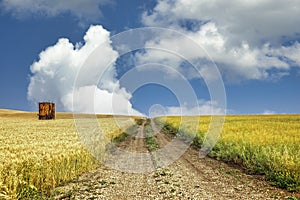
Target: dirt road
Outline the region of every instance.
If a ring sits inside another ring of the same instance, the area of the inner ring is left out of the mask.
[[[117,170],[102,165],[93,171],[83,175],[77,180],[65,186],[56,189],[57,194],[55,199],[287,199],[290,194],[285,191],[272,187],[264,181],[262,177],[247,175],[237,168],[228,165],[224,163],[207,157],[199,160],[198,151],[190,147],[182,156],[170,165],[164,168],[160,168],[159,162],[152,153],[148,153],[151,149],[145,138],[150,126],[153,131],[151,136],[155,138],[159,150],[169,143],[170,137],[158,131],[158,127],[152,122],[147,125],[144,123],[137,129],[135,134],[130,135],[123,141],[118,144],[118,147],[128,152],[134,152],[138,155],[145,153],[148,157],[141,160],[141,163],[130,166],[130,159],[140,159],[130,156],[118,156],[118,152],[114,153],[119,161],[114,163],[127,162],[127,167],[131,167],[135,170],[145,170],[154,169],[154,171],[145,173],[130,173]],[[150,169],[142,169],[142,165],[146,165]]]

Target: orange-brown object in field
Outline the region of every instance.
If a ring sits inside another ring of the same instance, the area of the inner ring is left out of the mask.
[[[55,104],[50,102],[40,102],[39,105],[39,113],[38,115],[40,120],[56,119],[55,118]]]

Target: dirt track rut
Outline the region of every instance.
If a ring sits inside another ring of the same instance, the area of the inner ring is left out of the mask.
[[[140,162],[139,170],[143,165],[150,165],[157,170],[146,173],[131,173],[119,171],[103,165],[100,166],[92,172],[87,173],[83,175],[76,181],[65,186],[56,189],[59,194],[54,198],[59,199],[286,199],[289,194],[285,191],[272,187],[261,179],[262,177],[256,177],[244,174],[241,170],[210,158],[199,159],[198,151],[190,147],[187,150],[181,157],[171,164],[164,168],[159,168],[159,162],[149,152],[149,148],[145,141],[145,132],[144,128],[145,124],[144,122],[135,135],[129,136],[124,141],[119,143],[118,147],[130,152],[145,153],[150,156]],[[158,131],[158,127],[151,121],[152,130],[153,129],[159,148],[162,148],[170,142],[170,137]],[[127,162],[130,166],[130,159],[138,159],[131,156],[124,156],[118,162]]]

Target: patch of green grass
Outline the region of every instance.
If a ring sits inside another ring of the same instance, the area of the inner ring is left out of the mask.
[[[17,199],[23,199],[27,200],[36,199],[46,199],[40,191],[38,191],[38,189],[31,185],[28,185],[28,184],[24,182],[24,183],[19,184],[17,188]]]
[[[167,134],[171,134],[176,135],[177,132],[178,134],[178,128],[177,128],[173,126],[169,123],[165,123],[162,129],[163,132]]]
[[[146,143],[150,150],[151,151],[157,150],[158,148],[157,140],[156,137],[152,136],[151,137],[147,137],[146,139]]]
[[[118,143],[123,141],[127,138],[128,134],[125,132],[123,132],[123,133],[116,137],[112,139],[113,144],[114,143]]]
[[[153,151],[158,149],[158,146],[157,139],[154,135],[153,137],[153,130],[151,124],[150,126],[151,120],[149,119],[147,119],[147,121],[144,127],[144,133],[146,137],[146,143],[150,151]]]
[[[150,125],[151,125],[151,119],[147,118],[146,121],[145,126]]]
[[[295,180],[297,179],[292,175],[294,174],[287,174],[289,175],[282,173],[284,172],[267,172],[267,181],[268,179],[271,183],[273,185],[277,187],[283,188],[288,190],[289,191],[293,192],[298,191],[300,191],[300,187]]]

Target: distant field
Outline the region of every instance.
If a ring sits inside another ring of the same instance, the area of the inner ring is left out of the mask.
[[[251,173],[266,175],[267,179],[277,186],[292,191],[300,191],[300,115],[250,115],[246,116],[227,116],[221,136],[213,150],[209,155],[218,159],[225,161],[233,162],[245,168]],[[193,142],[200,147],[208,130],[211,117],[200,117],[199,125]],[[191,125],[197,123],[199,117],[184,117],[184,122],[182,125],[185,134],[190,135]],[[158,118],[165,122],[177,130],[181,121],[181,117],[169,117],[165,118]]]
[[[0,155],[1,159],[0,164],[0,197],[16,199],[28,197],[33,198],[38,198],[41,192],[45,194],[49,194],[53,188],[61,184],[65,181],[71,180],[80,174],[93,168],[97,163],[96,159],[87,151],[81,143],[74,124],[73,115],[69,113],[56,113],[57,120],[37,120],[37,113],[24,112],[7,110],[0,110]],[[113,117],[108,115],[99,116],[98,119],[108,141],[117,136],[122,132],[115,123]]]

